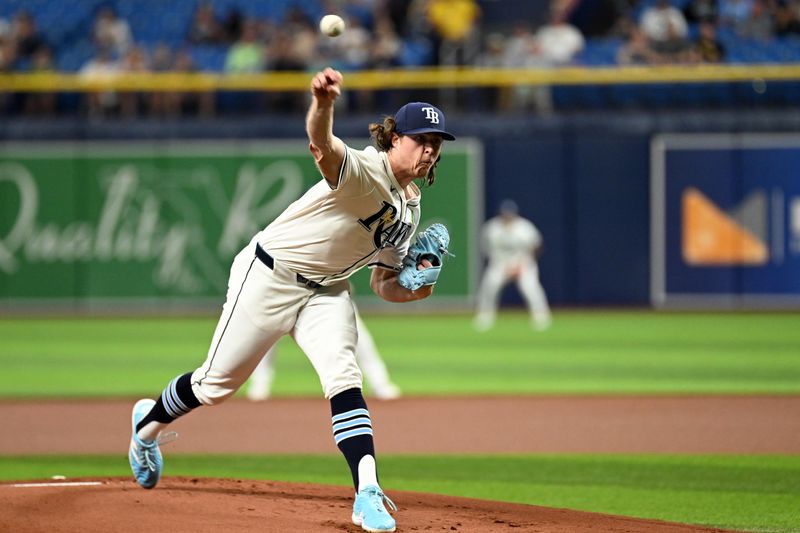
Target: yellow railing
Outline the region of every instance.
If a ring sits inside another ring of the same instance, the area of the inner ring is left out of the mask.
[[[349,89],[389,89],[463,87],[504,87],[522,85],[565,85],[670,83],[800,81],[800,63],[773,65],[680,65],[636,67],[568,67],[548,69],[456,69],[432,68],[350,72],[345,73],[345,87]],[[307,72],[268,72],[254,75],[239,75],[204,73],[187,74],[171,73],[149,73],[102,75],[90,75],[55,73],[13,74],[0,74],[0,92],[94,92],[111,90],[124,91],[187,91],[192,92],[215,91],[307,91],[312,74]]]

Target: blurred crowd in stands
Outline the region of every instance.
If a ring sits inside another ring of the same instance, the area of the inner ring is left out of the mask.
[[[574,65],[794,62],[800,59],[800,0],[259,0],[205,0],[170,2],[151,0],[82,0],[25,4],[24,0],[0,0],[0,72],[76,72],[86,76],[106,76],[121,72],[198,72],[256,73],[280,71],[310,71],[329,64],[346,71],[400,67],[443,66],[469,66],[485,68],[543,68]],[[77,107],[92,116],[177,116],[190,114],[213,115],[220,105],[218,94],[174,91],[146,94],[105,92],[88,94]],[[495,93],[493,105],[508,109],[534,108],[545,111],[553,108],[549,88],[522,87]],[[51,93],[11,95],[0,87],[3,108],[31,114],[50,114],[70,105]],[[316,28],[320,16],[329,12],[343,14],[348,30],[339,38],[323,37]],[[298,95],[277,95],[269,103],[285,110],[301,110],[305,101]],[[368,108],[375,104],[371,94],[361,93],[352,98],[349,105]]]

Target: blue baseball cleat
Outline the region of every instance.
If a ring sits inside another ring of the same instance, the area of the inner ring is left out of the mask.
[[[139,422],[152,408],[156,402],[151,399],[141,399],[135,405],[132,412],[132,435],[129,450],[129,461],[134,477],[139,485],[146,489],[151,489],[158,483],[163,466],[163,460],[159,448],[159,439],[147,443],[137,436],[136,427]]]
[[[376,533],[395,531],[396,523],[384,506],[384,500],[394,512],[398,509],[395,505],[388,497],[387,498],[378,486],[370,485],[357,492],[353,508],[352,522],[357,525],[361,526],[363,530]]]

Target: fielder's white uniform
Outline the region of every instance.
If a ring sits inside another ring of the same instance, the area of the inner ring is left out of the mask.
[[[545,293],[539,279],[539,271],[534,252],[542,245],[542,236],[532,222],[515,215],[510,217],[498,216],[486,222],[482,231],[482,244],[484,252],[488,257],[488,264],[479,288],[475,326],[479,330],[489,329],[494,323],[497,311],[499,294],[505,285],[515,279],[532,316],[532,324],[538,329],[543,329],[550,325],[551,315]]]
[[[419,221],[420,191],[413,183],[408,188],[414,196],[407,198],[392,171],[386,153],[370,147],[360,151],[347,147],[337,187],[332,189],[324,179],[318,182],[263,230],[236,256],[231,269],[226,300],[204,364],[191,375],[192,390],[202,404],[211,405],[228,398],[245,382],[263,356],[282,335],[290,334],[310,360],[318,375],[326,398],[330,398],[343,391],[362,387],[362,376],[356,362],[357,329],[347,278],[365,265],[400,270]]]

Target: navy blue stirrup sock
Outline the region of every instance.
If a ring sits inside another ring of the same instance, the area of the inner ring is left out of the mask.
[[[338,394],[330,399],[332,418],[332,426],[335,442],[347,461],[350,468],[355,488],[358,490],[359,483],[358,466],[361,459],[366,455],[375,456],[372,426],[366,403],[363,397],[361,389],[353,388]]]
[[[201,404],[192,391],[191,382],[191,377],[192,373],[186,373],[172,380],[164,390],[149,413],[137,424],[137,431],[139,431],[150,422],[154,421],[162,423],[170,423],[179,417],[188,413],[192,410],[200,406]]]

